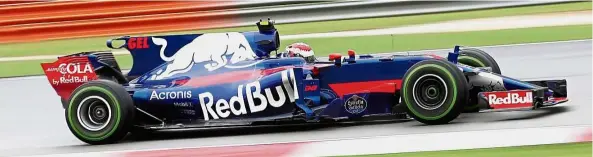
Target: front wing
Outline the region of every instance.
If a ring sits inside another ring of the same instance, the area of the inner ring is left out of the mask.
[[[479,99],[479,103],[487,109],[483,111],[510,110],[535,109],[539,108],[552,106],[563,103],[568,101],[566,89],[566,80],[545,80],[541,81],[526,81],[526,82],[536,86],[536,88],[530,89],[523,89],[503,91],[480,92],[478,95]]]

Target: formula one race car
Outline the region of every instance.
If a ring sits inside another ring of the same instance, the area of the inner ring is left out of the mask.
[[[556,105],[567,101],[566,80],[522,81],[501,75],[501,71],[495,60],[488,54],[478,49],[457,47],[445,57],[433,55],[395,55],[389,56],[357,55],[352,50],[344,57],[336,53],[330,54],[328,60],[309,63],[299,57],[270,57],[279,47],[279,35],[272,20],[256,22],[259,31],[156,36],[121,37],[107,41],[107,46],[114,49],[125,48],[132,54],[134,65],[126,75],[122,71],[110,51],[84,52],[60,57],[54,63],[41,63],[50,83],[62,100],[68,126],[73,134],[82,141],[92,144],[103,144],[117,142],[129,133],[151,130],[268,124],[281,124],[285,122],[311,123],[341,121],[355,121],[363,118],[383,116],[415,120],[427,124],[444,124],[453,120],[463,112],[477,112],[534,109]],[[116,46],[116,41],[124,44]]]

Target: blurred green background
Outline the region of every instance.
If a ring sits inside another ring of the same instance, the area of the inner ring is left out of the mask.
[[[321,38],[290,40],[282,40],[280,49],[293,42],[301,41],[310,44],[315,50],[317,56],[325,56],[330,53],[338,52],[343,53],[350,49],[356,50],[358,54],[444,48],[450,48],[455,45],[476,46],[522,43],[582,39],[591,39],[592,29],[590,25],[561,26],[481,31],[446,33],[438,33],[391,35],[331,38]],[[520,7],[445,13],[388,17],[330,21],[287,24],[276,25],[282,35],[359,30],[394,27],[417,24],[422,24],[454,20],[520,15],[590,10],[592,2],[568,3]],[[105,45],[105,41],[116,36],[70,39],[26,43],[0,44],[0,57],[17,57],[43,55],[64,55],[84,51],[109,50]],[[51,62],[55,59],[48,60],[6,61],[0,61],[0,77],[7,77],[37,75],[43,73],[39,63],[44,62]],[[255,26],[244,27],[204,30],[196,30],[180,32],[171,32],[139,35],[179,34],[236,31],[251,31],[256,30]],[[125,69],[129,69],[132,64],[131,57],[127,55],[118,55],[117,59],[119,64]]]

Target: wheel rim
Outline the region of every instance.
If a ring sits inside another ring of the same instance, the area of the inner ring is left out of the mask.
[[[424,109],[429,110],[434,110],[441,107],[444,103],[449,93],[445,81],[441,77],[433,74],[425,74],[418,78],[413,85],[412,94],[414,100],[418,106]]]
[[[111,109],[109,104],[104,98],[97,96],[89,96],[81,101],[77,109],[77,114],[78,120],[82,127],[90,131],[97,131],[105,128],[109,123],[111,119]]]

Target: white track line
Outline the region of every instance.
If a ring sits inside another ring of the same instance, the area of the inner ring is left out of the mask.
[[[435,151],[484,148],[502,147],[532,145],[549,144],[577,142],[587,139],[580,139],[586,134],[590,134],[591,126],[568,126],[552,127],[530,128],[491,130],[456,132],[417,134],[386,136],[380,136],[371,138],[315,142],[306,145],[298,151],[294,152],[292,156],[330,156],[347,155],[378,154],[427,151]]]
[[[155,151],[179,150],[191,152],[203,148],[212,148],[229,147],[227,148],[242,146],[257,146],[292,143],[305,143],[287,156],[294,157],[325,156],[350,155],[375,154],[428,151],[451,150],[485,148],[517,146],[547,144],[566,143],[586,141],[591,141],[585,137],[590,137],[591,131],[591,125],[577,125],[573,126],[540,127],[513,129],[485,130],[456,132],[432,133],[378,136],[354,138],[344,138],[317,140],[294,141],[246,144],[224,145],[200,147],[179,147],[152,149],[112,151],[60,154],[53,154],[30,156],[28,157],[40,157],[55,156],[64,157],[87,156],[97,157],[104,156],[126,156],[126,153],[136,152]],[[220,152],[221,156],[226,152]]]

